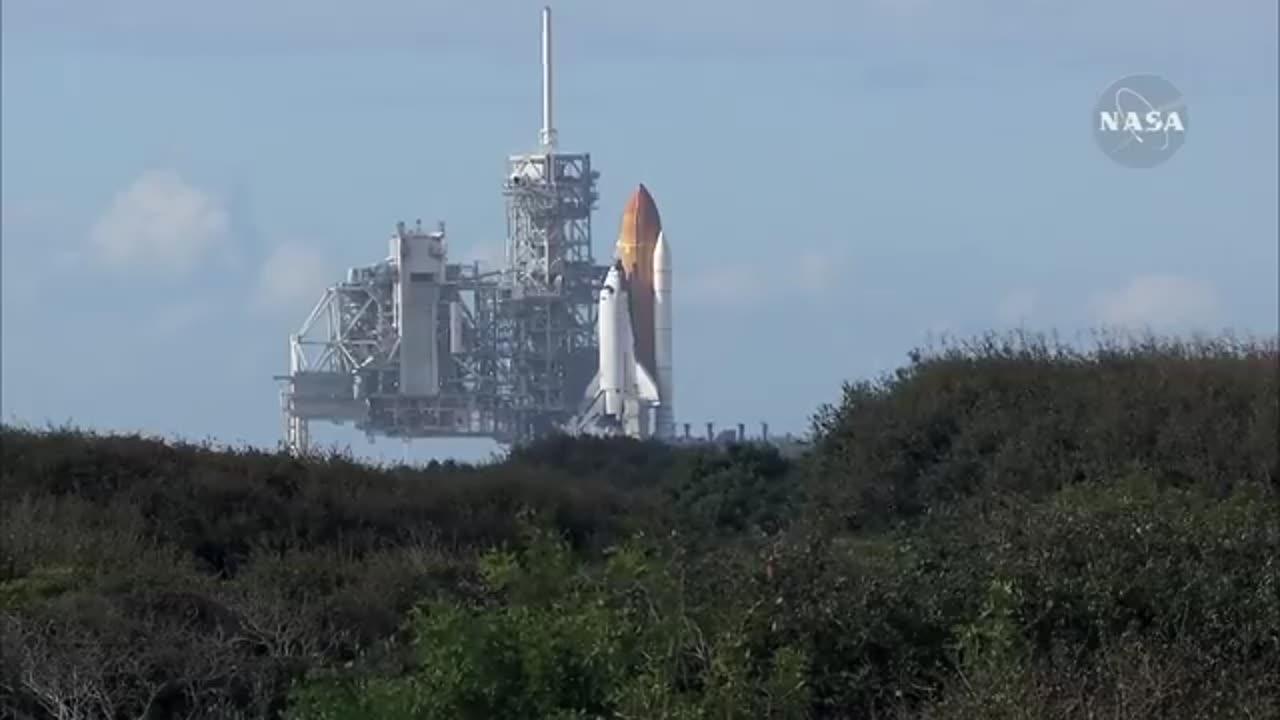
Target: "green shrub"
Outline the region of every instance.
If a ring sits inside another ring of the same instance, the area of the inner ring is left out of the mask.
[[[563,544],[538,533],[523,553],[493,552],[481,559],[481,573],[493,598],[475,609],[435,601],[418,607],[411,616],[414,658],[409,674],[396,678],[319,679],[296,691],[290,717],[299,720],[357,717],[451,718],[456,719],[642,717],[712,718],[805,717],[807,656],[796,648],[782,648],[771,660],[764,675],[754,675],[741,627],[725,620],[731,608],[715,608],[715,620],[702,616],[709,609],[692,606],[676,565],[656,554],[653,544],[631,544],[613,551],[604,566],[595,570],[580,567]]]
[[[882,525],[965,499],[1018,494],[1040,497],[1072,483],[1107,480],[1134,467],[1143,469],[1167,485],[1194,483],[1224,496],[1240,485],[1280,493],[1277,429],[1280,425],[1280,357],[1275,344],[1224,339],[1189,341],[1103,337],[1090,353],[1029,335],[986,337],[925,352],[912,352],[910,365],[877,382],[847,383],[841,403],[822,407],[815,417],[818,500],[851,527]]]
[[[913,356],[910,366],[879,382],[848,385],[841,401],[817,413],[814,451],[797,463],[761,446],[680,448],[616,439],[550,437],[484,466],[370,467],[338,454],[301,460],[281,454],[53,430],[0,427],[0,715],[40,720],[59,717],[324,718],[862,718],[1280,717],[1280,468],[1277,464],[1277,351],[1274,343],[1105,339],[1090,353],[1023,336],[990,337]]]

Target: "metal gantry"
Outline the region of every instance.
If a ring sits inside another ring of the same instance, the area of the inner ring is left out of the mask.
[[[544,8],[542,16],[542,119],[538,152],[510,157],[504,186],[507,220],[506,257],[503,269],[483,274],[478,266],[446,263],[444,227],[430,234],[398,224],[389,259],[375,265],[350,269],[346,280],[329,288],[298,333],[290,338],[290,373],[281,378],[286,443],[295,453],[308,450],[308,423],[314,420],[353,424],[370,436],[409,438],[452,436],[490,437],[504,444],[520,443],[569,426],[597,366],[596,287],[607,268],[593,264],[591,219],[597,200],[597,178],[588,154],[560,153],[553,121],[550,8]]]
[[[511,157],[505,187],[508,226],[507,267],[503,277],[504,293],[500,315],[502,328],[499,344],[501,385],[507,392],[518,437],[535,437],[563,426],[578,409],[579,400],[596,369],[596,286],[604,270],[593,263],[591,218],[597,199],[595,173],[588,154],[561,154],[549,152]]]
[[[420,278],[424,273],[403,273],[396,243],[445,248],[445,228],[429,232],[399,224],[393,237],[393,254],[378,264],[349,269],[345,280],[328,288],[289,345],[289,374],[281,377],[285,440],[291,452],[307,452],[311,420],[353,425],[370,437],[424,438],[454,436],[491,438],[503,444],[520,443],[566,427],[579,406],[580,398],[596,369],[595,288],[604,269],[594,264],[591,245],[591,217],[597,197],[589,155],[545,153],[513,157],[505,184],[508,224],[506,268],[484,273],[478,264],[443,264],[443,277]],[[405,327],[417,317],[435,319],[437,393],[412,395],[403,391],[402,342]],[[435,311],[405,307],[399,316],[395,299],[403,284],[421,280],[437,291]]]
[[[478,264],[446,264],[444,277],[433,280],[439,290],[435,332],[437,348],[439,388],[433,394],[411,395],[401,392],[401,333],[395,310],[395,290],[403,279],[394,257],[377,264],[349,269],[345,280],[327,288],[298,333],[289,337],[290,374],[276,378],[284,382],[281,399],[287,445],[295,454],[308,451],[310,421],[352,424],[368,435],[407,438],[457,436],[493,437],[507,442],[511,430],[502,416],[495,349],[500,272],[483,273]],[[444,228],[429,234],[400,224],[393,240],[433,239],[443,244]]]

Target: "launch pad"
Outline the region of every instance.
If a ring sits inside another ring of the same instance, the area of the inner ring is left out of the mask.
[[[598,176],[587,153],[559,153],[553,120],[550,8],[543,10],[542,45],[543,90],[542,125],[537,153],[512,156],[503,186],[507,219],[505,266],[488,272],[477,264],[449,264],[444,223],[432,232],[398,223],[387,259],[372,266],[350,268],[344,281],[329,286],[297,334],[290,336],[289,375],[282,376],[281,403],[287,447],[296,454],[308,451],[311,421],[351,424],[371,438],[485,437],[510,445],[573,427],[585,391],[597,369],[597,293],[607,267],[594,264],[591,218],[596,206]]]
[[[344,279],[327,288],[298,332],[289,337],[289,372],[278,379],[286,446],[295,455],[309,452],[312,421],[354,426],[369,438],[483,437],[511,447],[554,433],[621,435],[684,444],[747,442],[744,425],[716,435],[708,422],[705,439],[693,435],[688,422],[676,433],[672,352],[672,255],[656,203],[641,183],[626,204],[611,264],[596,264],[592,244],[592,215],[596,208],[598,176],[587,153],[560,153],[553,121],[550,8],[544,8],[542,19],[542,123],[536,152],[511,156],[503,183],[507,228],[502,268],[449,262],[447,229],[397,223],[382,262],[349,268]],[[758,441],[784,449],[798,445],[789,435],[772,441],[765,423]]]

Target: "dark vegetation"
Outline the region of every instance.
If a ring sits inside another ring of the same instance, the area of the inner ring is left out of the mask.
[[[277,454],[165,444],[141,438],[3,428],[0,531],[0,714],[17,718],[845,718],[1280,718],[1280,467],[1277,456],[1280,357],[1273,342],[1106,340],[1086,354],[1014,336],[921,352],[889,378],[847,386],[840,401],[816,413],[811,452],[795,461],[762,447],[675,449],[637,442],[557,438],[520,450],[495,465],[376,469],[335,456],[302,462]]]

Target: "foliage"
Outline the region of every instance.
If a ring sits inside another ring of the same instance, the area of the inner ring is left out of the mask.
[[[753,530],[776,532],[784,527],[793,507],[799,500],[799,488],[795,485],[792,466],[774,448],[748,444],[730,445],[725,451],[706,450],[689,453],[684,463],[670,474],[672,478],[667,484],[667,491],[686,528],[733,533],[741,533]]]
[[[1039,497],[1072,483],[1107,480],[1134,468],[1144,469],[1164,485],[1200,484],[1224,496],[1240,485],[1280,493],[1277,429],[1280,425],[1280,371],[1276,343],[1247,342],[1228,337],[1188,341],[1099,335],[1096,348],[1088,353],[1044,337],[1018,334],[1002,337],[993,335],[911,354],[911,364],[878,381],[846,384],[841,403],[822,407],[814,418],[821,491],[816,494],[851,527],[886,524],[969,498],[1025,494]]]
[[[455,718],[710,718],[803,717],[806,709],[804,651],[793,647],[782,648],[764,665],[764,675],[754,674],[738,608],[693,605],[677,563],[661,558],[661,546],[636,540],[615,550],[599,569],[578,566],[565,545],[537,530],[523,554],[494,550],[479,561],[491,600],[476,609],[438,602],[421,605],[411,614],[414,660],[411,672],[395,679],[332,680],[311,685],[298,693],[290,717],[299,720],[324,720],[352,717]]]
[[[277,453],[5,426],[0,434],[0,715],[21,718],[627,718],[1126,718],[1280,717],[1280,464],[1277,459],[1280,358],[1273,343],[1104,338],[1088,353],[1022,335],[914,353],[908,366],[878,382],[853,384],[815,416],[813,452],[795,461],[759,445],[683,447],[597,438],[551,438],[488,464],[372,468],[338,454],[303,460]]]

